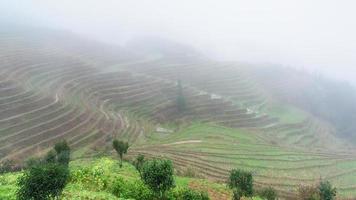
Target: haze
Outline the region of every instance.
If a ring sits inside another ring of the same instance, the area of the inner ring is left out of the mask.
[[[356,14],[354,10],[356,2],[344,0],[339,1],[315,0],[311,1],[305,0],[292,1],[280,0],[261,1],[255,0],[246,1],[236,0],[231,1],[223,0],[216,1],[198,0],[182,0],[178,1],[156,0],[149,1],[139,0],[109,0],[105,1],[93,0],[66,0],[56,1],[40,0],[24,1],[1,0],[0,9],[2,20],[6,22],[49,27],[68,30],[106,42],[123,44],[128,40],[139,36],[151,35],[174,40],[193,46],[209,56],[223,60],[233,60],[252,63],[270,63],[279,64],[307,69],[311,71],[318,71],[338,79],[348,80],[355,83],[356,71],[356,27]]]

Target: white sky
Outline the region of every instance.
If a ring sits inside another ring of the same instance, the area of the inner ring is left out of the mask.
[[[121,43],[137,35],[156,35],[193,45],[197,48],[218,58],[256,63],[273,63],[306,68],[312,70],[316,69],[337,78],[343,78],[356,83],[356,0],[232,0],[100,0],[0,0],[0,17],[14,19],[24,23],[37,24],[66,29],[105,41]]]

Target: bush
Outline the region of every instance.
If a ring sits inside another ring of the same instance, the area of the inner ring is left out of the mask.
[[[69,176],[69,172],[68,168],[62,165],[50,163],[43,165],[37,165],[30,168],[29,170],[25,171],[23,175],[19,178],[17,183],[18,187],[17,196],[19,200],[44,200],[57,197],[60,195],[66,184],[67,180]]]
[[[267,200],[276,200],[277,198],[277,192],[271,187],[267,187],[269,188],[265,188],[258,192],[260,197]]]
[[[171,191],[170,198],[168,199],[183,200],[208,200],[210,199],[208,194],[206,192],[193,190],[189,188],[179,188],[179,189]]]
[[[107,169],[102,168],[104,167],[99,166],[96,166],[92,167],[83,167],[79,169],[72,170],[71,173],[70,177],[70,181],[76,183],[80,183],[84,187],[83,188],[95,191],[99,191],[107,189],[109,184],[109,177]]]
[[[181,200],[209,200],[209,196],[208,195],[206,192],[202,192],[196,191],[189,189],[188,189],[183,192]]]
[[[68,165],[70,160],[70,148],[66,141],[64,140],[55,144],[54,149],[57,155],[56,154],[57,160],[57,162],[66,165]]]
[[[149,200],[154,199],[154,196],[151,190],[140,180],[132,181],[128,181],[121,178],[117,179],[113,186],[112,193],[116,196],[120,198],[129,199],[145,200]]]
[[[24,168],[27,169],[28,169],[37,165],[43,164],[43,162],[41,158],[40,158],[31,157],[25,161]]]
[[[234,188],[233,191],[233,195],[232,199],[235,200],[240,200],[243,196],[241,190],[238,188]]]
[[[320,182],[318,189],[319,189],[320,199],[323,200],[332,200],[336,199],[336,188],[332,187],[331,183],[327,181],[323,182],[324,181]]]
[[[241,198],[242,196],[251,197],[253,194],[253,178],[251,173],[241,170],[237,169],[233,169],[230,173],[230,175],[228,181],[228,186],[232,189],[236,189],[236,193],[236,195],[239,195]],[[237,193],[241,193],[239,194],[237,194]]]
[[[133,164],[134,164],[135,167],[140,174],[141,174],[142,168],[145,161],[145,159],[144,155],[141,154],[137,156],[136,159]]]
[[[141,177],[144,183],[160,198],[164,197],[165,192],[174,187],[173,166],[171,161],[170,160],[166,160],[154,159],[156,160],[152,160],[145,162],[142,168]]]

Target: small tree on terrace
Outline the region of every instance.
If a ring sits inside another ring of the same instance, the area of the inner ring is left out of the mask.
[[[238,199],[243,196],[250,197],[253,195],[253,178],[252,173],[237,169],[233,169],[230,173],[230,175],[228,181],[228,186],[235,191],[234,194],[235,197],[235,193],[240,197],[236,199]]]
[[[128,143],[123,141],[120,141],[115,139],[113,142],[113,147],[118,154],[120,158],[120,167],[122,167],[122,163],[123,155],[126,154],[129,147]]]
[[[180,80],[178,80],[177,83],[177,90],[178,88],[177,95],[177,105],[178,111],[182,112],[183,111],[186,109],[186,103],[185,98],[183,94],[183,88]]]
[[[47,163],[54,163],[56,162],[60,164],[66,165],[68,166],[70,159],[70,148],[68,144],[65,140],[64,140],[55,144],[54,148],[47,153],[43,159],[44,162]]]
[[[143,181],[158,197],[160,199],[164,198],[164,196],[166,192],[167,191],[175,186],[173,174],[173,166],[171,161],[169,160],[164,160],[157,159],[153,160],[147,161],[143,164],[141,175],[141,177]]]

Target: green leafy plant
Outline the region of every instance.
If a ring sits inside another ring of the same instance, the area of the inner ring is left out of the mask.
[[[143,166],[142,168],[141,177],[144,183],[161,199],[167,191],[175,186],[175,183],[173,175],[173,166],[171,161],[169,160],[157,159],[154,160],[146,161]]]
[[[277,192],[271,187],[266,187],[268,188],[264,188],[258,192],[259,196],[263,198],[263,199],[270,200],[276,200],[277,198]]]
[[[70,160],[70,148],[66,141],[64,140],[55,144],[54,149],[57,155],[57,162],[63,164],[68,165]]]
[[[238,192],[239,193],[239,197],[245,196],[247,197],[251,197],[253,194],[253,178],[252,173],[238,169],[233,169],[232,171],[231,169],[230,175],[228,181],[228,186],[232,189],[236,190],[236,196]]]
[[[122,178],[118,178],[115,182],[112,191],[112,193],[119,198],[130,199],[150,200],[154,199],[155,198],[151,190],[140,180],[131,181],[125,180]]]
[[[145,161],[145,159],[144,155],[140,154],[136,157],[136,160],[134,161],[134,165],[136,169],[137,169],[140,174],[141,174],[142,168]]]
[[[129,144],[127,142],[121,141],[115,139],[113,142],[113,147],[118,154],[120,158],[120,167],[122,167],[122,165],[123,155],[127,153],[129,146]]]
[[[329,181],[321,181],[318,188],[319,189],[320,199],[323,200],[332,200],[336,199],[336,192],[337,194],[336,188],[333,187]]]
[[[24,174],[18,179],[17,186],[18,184],[17,198],[20,200],[46,200],[52,198],[58,197],[61,193],[65,186],[69,176],[69,171],[67,167],[63,165],[59,165],[54,163],[50,163],[42,165],[37,165],[32,167],[28,170],[24,172]]]
[[[189,188],[183,187],[185,188],[179,188],[172,191],[171,199],[180,200],[208,200],[210,199],[208,194],[207,193],[207,192],[193,190]]]

